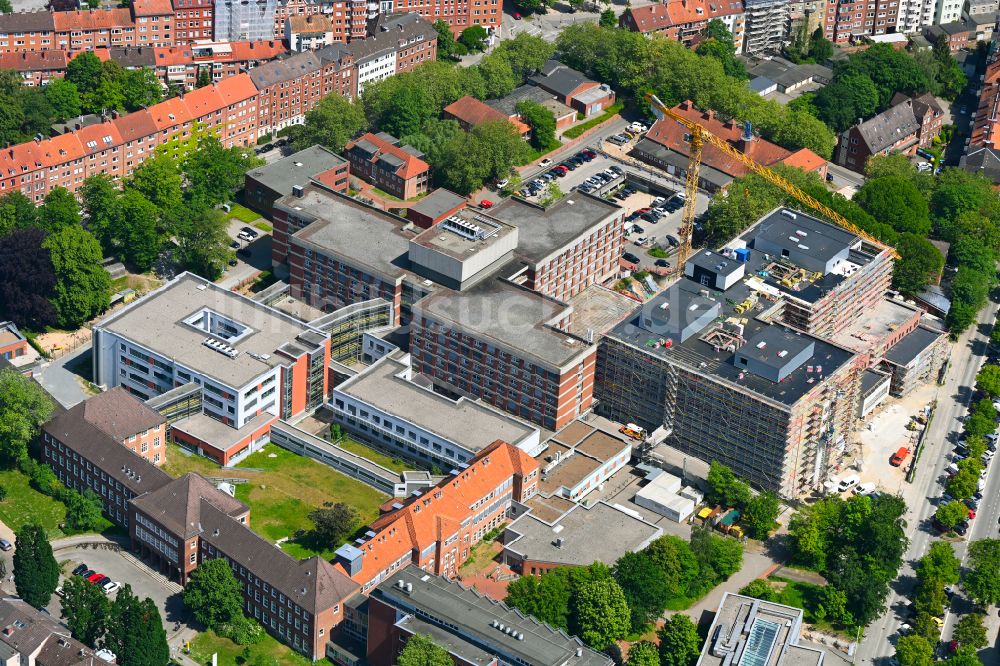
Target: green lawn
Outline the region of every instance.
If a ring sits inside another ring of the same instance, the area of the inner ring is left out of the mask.
[[[570,128],[563,133],[564,138],[574,139],[580,136],[588,130],[606,121],[621,111],[624,106],[623,102],[617,102],[600,115],[580,124]]]
[[[272,225],[262,220],[253,223],[255,227],[266,233],[272,233],[273,229]]]
[[[234,666],[242,662],[242,655],[245,648],[226,638],[220,637],[211,630],[197,635],[190,643],[191,652],[189,656],[196,662],[203,665],[211,664],[212,653],[217,654],[217,663],[221,666]],[[289,647],[279,642],[268,633],[259,643],[249,647],[250,664],[259,659],[261,664],[273,660],[284,666],[306,666],[313,663]],[[321,663],[329,664],[330,662],[324,659]]]
[[[403,201],[403,200],[376,187],[372,186],[372,192],[381,198],[391,201],[395,201],[399,202]]]
[[[189,453],[176,444],[167,442],[166,460],[161,468],[175,478],[190,472],[195,472],[205,476],[230,476],[227,472],[220,473],[220,467],[212,459],[199,455]]]
[[[365,444],[356,441],[347,437],[344,437],[336,444],[347,451],[361,456],[379,465],[396,472],[402,472],[415,467],[413,465],[409,465],[400,458],[395,458],[380,452],[373,448]]]
[[[231,219],[235,218],[247,223],[251,223],[261,218],[261,215],[254,211],[238,203],[233,202],[229,204],[230,206],[230,211],[227,217]]]
[[[0,470],[0,483],[7,492],[7,496],[0,504],[0,519],[15,532],[28,523],[37,522],[45,528],[50,539],[60,538],[64,533],[58,527],[65,520],[65,507],[62,503],[31,488],[25,475],[18,470]]]
[[[251,527],[259,534],[272,541],[292,537],[299,530],[309,531],[312,527],[308,512],[327,503],[344,502],[354,507],[358,513],[362,524],[368,524],[377,517],[379,507],[389,497],[318,462],[273,445],[269,445],[246,459],[228,474],[250,478],[250,483],[237,486],[237,497],[251,508]],[[306,557],[316,554],[329,558],[340,544],[332,544],[320,551],[295,542],[283,542],[282,547],[295,557]],[[241,467],[262,469],[259,473],[239,471]]]

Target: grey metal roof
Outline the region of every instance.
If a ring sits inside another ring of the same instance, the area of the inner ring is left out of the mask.
[[[885,353],[884,358],[889,363],[899,366],[908,366],[918,358],[920,354],[932,346],[945,333],[933,330],[924,326],[919,326],[902,338]]]
[[[1000,183],[1000,151],[990,147],[981,147],[977,148],[970,148],[969,152],[961,158],[961,166],[968,171],[975,173],[979,173],[990,179],[995,183]]]
[[[52,12],[41,10],[23,12],[16,12],[0,15],[0,33],[29,32],[54,32],[54,16]]]
[[[256,168],[247,173],[248,177],[282,196],[291,194],[293,185],[307,185],[311,177],[328,170],[347,163],[346,159],[322,146],[315,145],[278,160],[270,164]]]
[[[741,262],[733,259],[712,250],[703,250],[691,255],[688,262],[717,274],[725,276],[736,272],[746,266]]]
[[[748,83],[748,87],[755,92],[760,93],[772,87],[778,85],[774,81],[764,76],[756,76]]]
[[[498,99],[486,100],[486,104],[510,117],[515,114],[517,104],[523,101],[532,101],[541,104],[554,102],[571,112],[570,108],[556,101],[553,94],[535,85],[525,84],[515,88],[510,94]]]
[[[527,664],[534,666],[611,666],[612,660],[605,655],[593,651],[579,640],[491,599],[448,579],[428,574],[411,564],[389,576],[370,592],[371,597],[405,612],[416,608],[422,619],[507,662]],[[399,589],[398,581],[403,582],[407,589]]]
[[[842,253],[858,240],[858,235],[821,221],[808,215],[797,213],[794,219],[782,214],[780,209],[770,212],[758,225],[753,236],[782,247],[793,248],[822,262],[827,262]],[[801,246],[804,242],[809,242],[805,251]],[[800,237],[793,242],[791,237]]]

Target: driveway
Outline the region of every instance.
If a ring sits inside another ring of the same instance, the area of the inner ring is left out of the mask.
[[[249,255],[237,254],[237,266],[227,266],[225,273],[217,282],[222,287],[228,289],[238,286],[255,277],[261,272],[271,268],[271,251],[272,237],[269,233],[246,223],[234,217],[229,222],[228,232],[230,237],[234,242],[239,244],[239,251],[248,250]],[[253,241],[248,243],[237,238],[241,228],[251,226],[259,236]]]
[[[91,375],[91,345],[88,343],[71,353],[52,361],[44,363],[36,375],[38,381],[61,406],[67,409],[87,399],[91,395],[86,389],[85,378],[89,379]]]
[[[100,536],[92,535],[88,538],[84,535],[57,540],[52,544],[55,557],[63,567],[63,580],[70,575],[73,568],[82,563],[122,584],[128,583],[139,598],[151,598],[160,612],[169,642],[185,630],[186,613],[181,596],[181,586],[169,580],[125,550],[118,551],[97,546],[114,544]],[[47,608],[55,618],[60,616],[60,598],[54,595]]]

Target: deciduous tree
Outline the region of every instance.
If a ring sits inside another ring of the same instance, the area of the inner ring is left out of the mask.
[[[154,602],[148,598],[141,600],[134,595],[129,585],[125,584],[119,591],[112,605],[104,645],[117,655],[119,666],[162,666],[168,663],[171,655],[160,615]]]
[[[669,591],[669,596],[676,597],[686,592],[699,576],[699,565],[689,543],[678,537],[671,535],[666,535],[655,539],[644,551],[648,558],[664,571]]]
[[[646,640],[642,640],[632,644],[629,648],[627,661],[625,662],[626,666],[660,666],[660,661],[658,648],[656,644]]]
[[[659,649],[661,666],[691,666],[700,654],[701,640],[698,635],[695,623],[686,614],[678,613],[669,618],[658,634],[660,641]]]
[[[891,225],[896,231],[912,233],[924,238],[930,231],[931,225],[927,201],[916,185],[902,177],[889,177],[868,180],[852,199],[877,219]]]
[[[338,502],[329,507],[322,507],[315,509],[309,513],[309,518],[314,524],[314,534],[321,542],[338,545],[358,528],[359,516],[352,506],[342,502]]]
[[[665,572],[659,567],[644,553],[626,553],[616,563],[613,569],[613,574],[624,594],[631,612],[631,626],[633,631],[640,631],[662,613],[671,594]]]
[[[7,466],[27,458],[27,444],[38,435],[41,424],[46,421],[54,409],[54,405],[40,385],[11,368],[0,370],[0,458]]]
[[[516,104],[516,110],[521,118],[531,129],[531,145],[540,151],[547,152],[557,146],[558,142],[555,136],[556,122],[553,113],[535,101],[526,100]]]
[[[79,226],[81,221],[80,214],[80,208],[74,196],[65,188],[56,186],[46,196],[40,209],[39,222],[40,226],[51,234],[67,227]]]
[[[965,504],[959,501],[955,500],[939,506],[935,513],[935,517],[939,523],[946,528],[950,529],[963,520],[967,518],[968,513],[968,509]]]
[[[748,501],[741,517],[741,522],[748,530],[750,536],[755,539],[762,540],[766,539],[773,528],[781,507],[780,499],[774,492],[764,491]]]
[[[929,284],[936,281],[939,277],[944,265],[944,258],[940,251],[927,239],[914,233],[902,233],[899,237],[896,247],[900,257],[894,266],[893,275],[893,287],[903,293],[909,295],[917,294]]]
[[[931,666],[934,661],[933,647],[924,637],[917,634],[910,634],[899,638],[896,647],[896,658],[901,666]]]
[[[916,570],[917,576],[921,581],[938,580],[945,584],[955,584],[959,582],[960,576],[961,563],[955,554],[951,543],[944,541],[932,541],[927,553],[919,560]]]
[[[447,650],[433,642],[430,637],[419,634],[414,634],[407,641],[396,662],[397,666],[453,666],[453,661]]]
[[[174,234],[178,244],[177,258],[185,268],[209,280],[216,280],[223,272],[227,263],[232,256],[232,251],[229,247],[228,221],[224,213],[217,209],[209,209],[196,213],[192,212],[180,217],[174,225]]]
[[[574,632],[586,643],[595,649],[602,650],[627,634],[630,626],[630,611],[623,591],[614,579],[585,582],[576,592],[573,599],[572,615],[574,619]]]
[[[968,559],[969,570],[965,577],[963,585],[967,593],[977,602],[985,605],[997,603],[1000,599],[1000,540],[994,539],[982,539],[969,544]]]
[[[105,632],[110,613],[110,603],[107,596],[99,587],[81,577],[73,576],[66,579],[63,585],[63,596],[61,600],[61,617],[65,620],[73,637],[89,646],[94,647]]]
[[[91,233],[79,226],[69,226],[49,235],[42,244],[49,252],[56,278],[56,285],[51,299],[59,326],[68,329],[75,329],[91,318],[107,309],[109,305],[110,277],[102,264],[103,256],[100,245]]]
[[[339,153],[349,141],[363,131],[368,125],[361,105],[333,92],[325,97],[312,109],[306,113],[304,125],[293,126],[291,134],[293,146],[297,151],[317,144]]]
[[[242,616],[242,594],[241,585],[234,575],[226,558],[216,558],[203,561],[191,574],[189,582],[183,593],[184,604],[200,624],[213,629]]]
[[[982,613],[975,612],[964,616],[959,620],[952,635],[952,639],[956,641],[963,647],[970,647],[974,649],[980,649],[988,646],[987,631],[983,623],[984,617]]]

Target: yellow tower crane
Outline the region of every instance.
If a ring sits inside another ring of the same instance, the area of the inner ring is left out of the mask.
[[[703,144],[708,143],[745,166],[798,201],[819,213],[837,225],[865,239],[878,247],[886,247],[883,243],[770,169],[758,163],[700,124],[689,119],[669,108],[653,94],[647,94],[654,115],[659,119],[670,118],[686,128],[690,133],[689,143],[690,153],[685,184],[685,198],[675,268],[678,273],[682,272],[691,250],[691,244]],[[894,257],[899,258],[894,248],[889,248]]]

